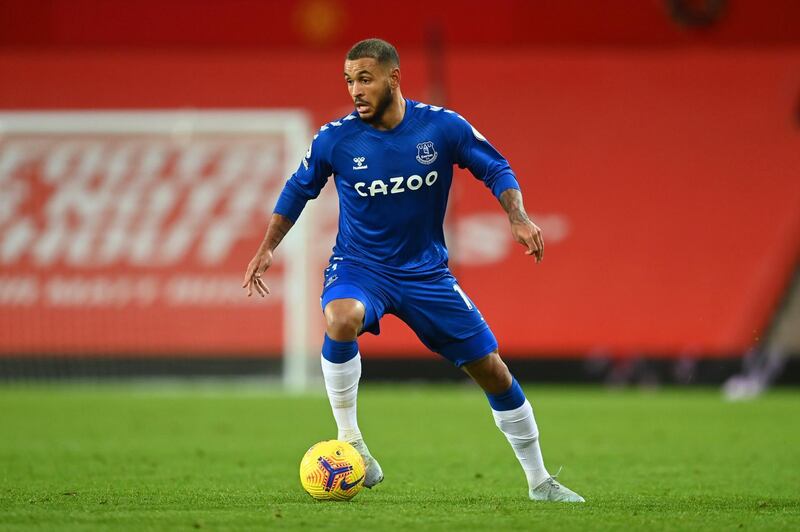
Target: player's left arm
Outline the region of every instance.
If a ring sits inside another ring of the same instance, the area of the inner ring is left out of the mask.
[[[538,264],[543,258],[544,245],[541,229],[531,221],[525,210],[519,184],[507,160],[473,127],[463,117],[456,115],[451,121],[450,126],[455,138],[455,161],[461,168],[468,168],[473,175],[487,186],[498,199],[508,215],[514,239],[527,248],[525,254],[534,256]]]
[[[500,194],[499,201],[508,215],[511,226],[511,231],[515,240],[527,248],[525,254],[534,256],[537,263],[543,259],[544,244],[541,229],[530,219],[525,210],[521,193],[519,189],[509,188],[504,191]]]

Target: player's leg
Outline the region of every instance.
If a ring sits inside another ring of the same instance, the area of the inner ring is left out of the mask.
[[[508,440],[525,473],[530,488],[536,487],[550,476],[544,464],[539,443],[539,433],[532,409],[519,384],[513,377],[495,349],[491,354],[461,366],[484,391],[490,404],[495,423]]]
[[[539,432],[532,408],[521,387],[495,349],[487,355],[475,359],[476,352],[469,353],[470,344],[463,345],[463,353],[456,361],[484,391],[490,404],[496,425],[508,440],[526,476],[529,489],[529,497],[534,500],[573,502],[585,502],[582,497],[560,484],[548,473],[543,460],[539,438]],[[453,348],[448,348],[449,353],[453,353]]]
[[[326,332],[323,342],[321,364],[327,392],[336,422],[338,431],[337,439],[345,441],[355,441],[361,439],[361,433],[358,426],[356,405],[358,386],[361,374],[361,361],[356,339],[361,328],[365,314],[365,307],[359,300],[351,298],[331,300],[325,307]]]
[[[548,472],[544,464],[539,439],[539,432],[532,408],[519,384],[510,372],[495,349],[488,355],[461,366],[484,391],[489,401],[495,422],[500,431],[506,436],[526,476],[529,488],[529,497],[534,500],[574,502],[584,502],[583,498],[557,482]]]
[[[530,498],[537,500],[556,500],[582,502],[582,498],[559,484],[550,476],[544,465],[539,444],[539,433],[532,408],[520,386],[498,354],[497,341],[475,305],[458,285],[452,276],[448,276],[405,291],[401,318],[409,324],[425,345],[465,370],[482,387],[488,398],[496,424],[511,445],[525,473],[528,482]]]
[[[346,266],[337,266],[337,273],[326,272],[326,280],[321,301],[326,322],[326,332],[323,343],[321,363],[326,389],[338,431],[337,439],[351,443],[364,457],[366,468],[364,484],[369,489],[384,479],[381,467],[371,454],[363,439],[357,420],[357,402],[358,386],[361,374],[361,358],[356,338],[364,330],[378,332],[378,321],[384,310],[378,297],[368,295],[371,287],[368,278],[355,272],[350,272]],[[355,275],[360,279],[361,286],[353,284]]]
[[[371,454],[363,438],[357,422],[357,402],[358,386],[361,374],[361,358],[356,339],[361,330],[366,312],[364,302],[353,298],[333,299],[325,305],[326,333],[323,343],[321,363],[326,389],[338,431],[337,439],[348,442],[356,448],[365,460],[366,470],[364,484],[369,489],[383,480],[382,469],[377,461]]]

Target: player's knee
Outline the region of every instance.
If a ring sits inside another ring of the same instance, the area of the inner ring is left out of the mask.
[[[508,368],[496,351],[483,358],[465,367],[466,370],[473,378],[486,392],[496,394],[508,391],[512,384],[513,378]]]
[[[327,334],[331,339],[339,341],[345,341],[354,340],[358,335],[360,328],[360,321],[351,315],[347,315],[335,314],[327,319]]]
[[[360,332],[364,317],[364,309],[363,304],[356,300],[335,300],[327,305],[324,312],[327,325],[327,334],[332,340],[343,341],[355,340]]]
[[[493,367],[491,379],[492,383],[492,390],[486,390],[492,393],[502,393],[508,391],[511,386],[512,386],[513,378],[507,366],[497,354],[497,362]]]

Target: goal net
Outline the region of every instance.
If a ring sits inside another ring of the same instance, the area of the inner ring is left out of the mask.
[[[275,201],[287,177],[297,168],[311,136],[307,114],[297,110],[239,110],[235,111],[37,112],[0,113],[0,377],[59,376],[59,372],[87,373],[86,364],[103,373],[121,376],[140,367],[147,373],[159,373],[159,368],[192,368],[203,364],[231,369],[224,362],[274,360],[288,389],[303,389],[309,379],[310,353],[317,352],[318,312],[313,307],[312,276],[331,244],[331,225],[324,217],[335,212],[335,199],[328,193],[320,201],[324,206],[307,210],[284,242],[266,279],[273,293],[266,298],[246,297],[241,287],[244,270],[260,242]]]

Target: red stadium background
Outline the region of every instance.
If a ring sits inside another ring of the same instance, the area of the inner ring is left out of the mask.
[[[545,262],[536,266],[511,239],[496,200],[464,171],[457,174],[449,218],[452,267],[463,286],[491,324],[505,353],[517,357],[569,356],[605,353],[617,356],[737,356],[759,342],[796,266],[800,243],[800,4],[789,1],[731,1],[708,28],[676,20],[664,1],[617,1],[605,3],[495,1],[487,12],[479,2],[406,2],[398,17],[389,3],[372,6],[369,14],[351,0],[276,2],[138,2],[124,7],[98,0],[6,3],[0,5],[0,109],[7,111],[99,110],[305,109],[315,128],[350,111],[341,75],[342,58],[351,42],[377,34],[397,43],[401,56],[405,96],[444,104],[464,115],[507,156],[520,179],[529,211],[545,230]],[[282,320],[276,302],[246,300],[236,283],[260,240],[276,191],[265,184],[221,257],[204,262],[201,248],[213,224],[201,224],[179,258],[159,264],[122,257],[97,260],[107,221],[122,207],[108,198],[83,262],[72,260],[67,250],[43,262],[33,252],[42,238],[78,238],[80,206],[65,207],[67,233],[54,235],[48,221],[59,188],[47,179],[47,150],[19,165],[9,155],[19,138],[0,128],[0,353],[7,355],[39,354],[276,356],[282,348]],[[372,356],[427,356],[423,347],[396,320],[388,319],[379,338],[365,338],[361,348]],[[159,226],[158,238],[176,232],[197,182],[179,189],[174,209]],[[129,295],[57,302],[65,289],[58,279],[94,283],[89,290]],[[169,299],[165,282],[194,276],[197,283],[182,289],[216,296]],[[26,218],[35,220],[33,236],[11,254],[13,230]],[[209,216],[230,212],[235,189],[208,206]],[[224,150],[212,153],[195,177],[202,181],[224,158]],[[137,177],[131,168],[118,186],[130,187]],[[166,183],[179,178],[167,168],[157,178]],[[80,166],[87,156],[79,151],[70,164]]]

